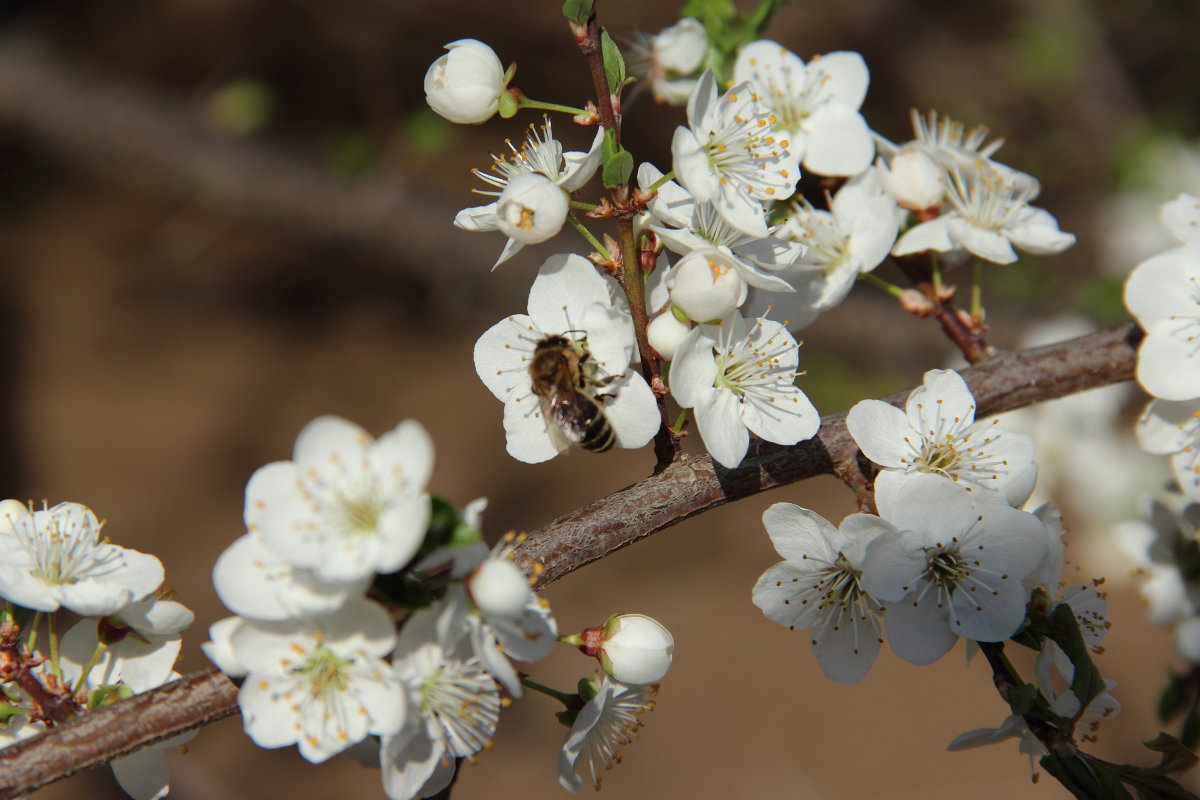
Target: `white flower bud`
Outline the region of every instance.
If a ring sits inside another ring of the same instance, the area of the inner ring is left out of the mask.
[[[666,674],[671,664],[674,641],[669,631],[654,619],[639,613],[613,616],[605,624],[599,647],[599,657],[603,670],[620,682],[633,685],[645,685],[659,682]]]
[[[495,619],[514,620],[520,617],[533,595],[526,576],[517,565],[507,558],[489,558],[480,565],[467,580],[467,587],[473,602],[487,617]]]
[[[498,199],[496,210],[497,228],[507,236],[524,244],[534,244],[549,240],[561,230],[569,210],[567,194],[553,181],[540,173],[524,173],[510,180]]]
[[[650,322],[647,329],[647,334],[650,346],[665,360],[669,361],[673,359],[676,349],[691,328],[687,323],[680,320],[672,311],[668,310]]]
[[[904,148],[894,157],[889,166],[880,160],[880,179],[884,191],[893,196],[900,206],[915,211],[919,211],[943,205],[946,189],[944,172],[931,157],[921,150],[914,148]]]
[[[496,113],[500,95],[505,92],[505,77],[503,67],[495,52],[487,45],[475,39],[462,39],[445,45],[448,52],[437,59],[427,71],[424,83],[427,103],[437,113],[451,122],[462,124],[476,124],[484,122]]]
[[[666,282],[673,304],[694,321],[705,322],[722,318],[745,302],[748,289],[729,256],[715,249],[696,249],[684,256],[673,268]]]

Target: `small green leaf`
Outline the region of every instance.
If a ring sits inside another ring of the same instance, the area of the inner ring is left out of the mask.
[[[1179,772],[1185,771],[1193,767],[1198,759],[1189,747],[1172,736],[1164,732],[1160,732],[1153,740],[1143,742],[1144,746],[1153,751],[1162,754],[1162,760],[1153,770],[1158,773]]]
[[[1187,747],[1191,748],[1196,746],[1200,741],[1200,714],[1195,706],[1192,706],[1186,714],[1181,727],[1181,736],[1183,744]]]
[[[601,47],[604,67],[610,94],[615,94],[626,82],[626,66],[620,49],[605,29],[601,29]]]
[[[1106,685],[1101,675],[1092,662],[1087,648],[1082,638],[1074,612],[1067,603],[1059,603],[1047,618],[1047,636],[1057,644],[1068,657],[1074,668],[1074,674],[1070,689],[1079,700],[1082,708],[1086,708],[1092,700],[1106,690]]]
[[[607,188],[613,188],[626,184],[633,170],[634,163],[632,155],[617,143],[615,131],[606,130],[603,146],[602,157],[602,183]]]
[[[594,0],[565,0],[562,9],[562,13],[569,21],[580,24],[586,24],[593,12]]]
[[[1022,716],[1030,712],[1035,706],[1041,694],[1034,685],[1026,683],[1009,689],[1007,699],[1011,710],[1014,715]]]

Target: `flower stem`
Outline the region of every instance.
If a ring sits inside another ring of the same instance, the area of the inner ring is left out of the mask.
[[[978,320],[982,318],[982,291],[983,259],[976,257],[974,265],[974,278],[971,292],[970,309],[970,313],[973,319]]]
[[[58,638],[56,628],[56,616],[52,614],[47,616],[48,637],[50,652],[50,666],[52,674],[61,681],[61,674],[59,662],[58,645]]]
[[[675,175],[674,171],[672,170],[654,182],[646,191],[656,191],[668,182],[674,179]]]
[[[689,416],[689,409],[682,409],[671,427],[671,432],[677,436],[681,433],[684,426]]]
[[[894,297],[900,297],[904,290],[900,287],[881,278],[869,272],[858,275],[859,279],[881,289]]]
[[[606,261],[612,263],[613,257],[609,250],[592,234],[574,214],[569,214],[567,220],[588,242]]]
[[[584,109],[558,104],[533,100],[523,95],[518,102],[518,109],[536,109],[552,111],[557,111],[570,114],[574,116],[587,114],[588,112]]]
[[[72,690],[72,695],[77,695],[86,684],[89,674],[105,651],[108,649],[108,645],[103,642],[98,642],[96,647],[84,666],[79,678]]]
[[[36,644],[39,631],[39,626],[44,612],[38,611],[34,615],[28,629],[29,633],[27,638],[26,649],[32,655]],[[8,604],[8,608],[11,612],[11,604]]]
[[[569,202],[571,208],[587,211],[591,211],[597,208],[599,205],[572,199]]]
[[[564,693],[539,683],[527,677],[522,676],[520,679],[522,685],[530,689],[562,702],[567,709],[578,708],[578,696],[575,694]]]

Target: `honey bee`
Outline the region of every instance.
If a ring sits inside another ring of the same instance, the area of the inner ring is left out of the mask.
[[[615,433],[602,408],[603,395],[591,396],[586,390],[607,385],[618,376],[598,380],[595,376],[597,365],[584,345],[575,343],[564,335],[553,334],[545,336],[535,347],[529,369],[533,392],[538,396],[542,413],[552,438],[561,451],[572,443],[592,452],[603,452],[611,448],[615,441]]]

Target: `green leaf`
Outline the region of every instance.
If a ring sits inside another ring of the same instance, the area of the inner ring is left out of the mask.
[[[626,83],[626,66],[620,49],[605,29],[601,29],[601,48],[604,67],[610,94],[615,94]]]
[[[1025,683],[1021,685],[1010,688],[1007,695],[1007,699],[1011,710],[1014,715],[1022,716],[1032,711],[1040,697],[1040,691],[1032,684]]]
[[[1190,748],[1172,736],[1164,732],[1160,732],[1153,740],[1143,742],[1144,747],[1163,755],[1160,764],[1155,767],[1153,771],[1157,773],[1180,772],[1191,769],[1197,762],[1197,757]]]
[[[1082,800],[1094,800],[1109,797],[1102,792],[1100,781],[1080,756],[1062,757],[1048,754],[1039,760],[1040,766],[1076,797]]]
[[[632,172],[634,163],[632,155],[617,143],[615,131],[606,130],[603,144],[602,157],[602,183],[607,188],[613,188],[626,184]]]
[[[569,21],[580,24],[585,24],[589,20],[593,13],[594,0],[565,0],[562,9],[562,13]]]
[[[1181,737],[1184,745],[1190,748],[1196,746],[1200,741],[1200,713],[1195,706],[1192,706],[1186,714],[1181,727]]]
[[[1082,708],[1086,708],[1092,700],[1106,690],[1106,685],[1101,675],[1092,662],[1087,648],[1082,638],[1074,611],[1065,603],[1059,603],[1047,618],[1047,636],[1057,644],[1067,655],[1074,668],[1074,674],[1070,689],[1079,700]]]
[[[1184,711],[1189,702],[1189,686],[1186,676],[1170,674],[1168,682],[1160,694],[1158,704],[1158,720],[1165,722],[1174,718]]]

